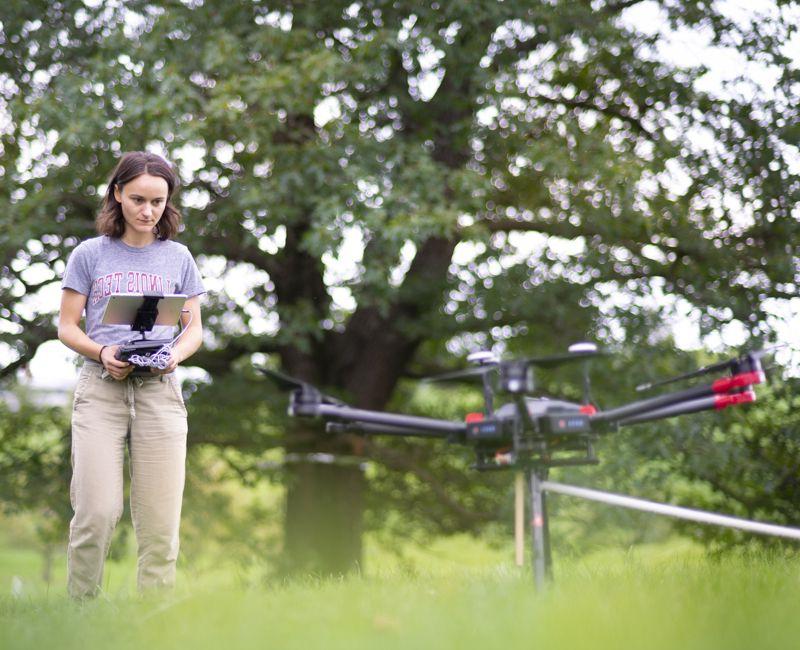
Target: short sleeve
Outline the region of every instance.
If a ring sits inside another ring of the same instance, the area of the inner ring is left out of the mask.
[[[187,249],[182,270],[180,292],[190,297],[193,297],[205,293],[205,289],[202,282],[202,277],[195,261],[191,254]]]
[[[68,260],[62,283],[62,289],[71,289],[81,294],[89,296],[92,282],[91,271],[92,262],[91,257],[91,253],[88,246],[81,244],[74,249]]]

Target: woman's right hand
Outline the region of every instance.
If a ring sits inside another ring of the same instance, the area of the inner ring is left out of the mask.
[[[112,378],[118,381],[126,379],[133,369],[133,365],[127,362],[116,359],[116,355],[119,345],[110,345],[103,348],[100,356],[100,360],[103,366]]]

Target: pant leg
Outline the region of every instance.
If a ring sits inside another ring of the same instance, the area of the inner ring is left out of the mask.
[[[93,364],[85,364],[76,387],[72,418],[72,478],[70,488],[70,497],[74,515],[70,523],[68,553],[68,592],[75,599],[95,596],[102,582],[104,564],[113,531],[123,511],[123,475],[125,443],[129,421],[122,382],[101,378],[102,368]]]
[[[133,380],[135,395],[135,416],[132,423],[129,444],[131,464],[131,512],[138,545],[138,571],[137,584],[140,592],[157,587],[168,587],[174,584],[179,545],[179,527],[185,475],[187,428],[186,410],[173,374]]]

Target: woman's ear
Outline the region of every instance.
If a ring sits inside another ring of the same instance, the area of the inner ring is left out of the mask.
[[[114,188],[113,192],[115,200],[119,203],[121,203],[121,199],[122,199],[120,186],[118,184],[114,184]]]

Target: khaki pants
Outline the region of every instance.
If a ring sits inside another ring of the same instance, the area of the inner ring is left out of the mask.
[[[86,362],[82,368],[75,392],[72,421],[72,476],[70,496],[74,514],[70,527],[68,554],[68,591],[73,598],[84,598],[96,595],[102,582],[103,568],[113,531],[123,512],[123,472],[125,447],[128,446],[130,458],[130,509],[138,546],[137,587],[141,590],[174,584],[179,544],[179,524],[184,483],[187,428],[186,410],[174,374],[131,377],[121,382],[113,379],[99,365]]]

